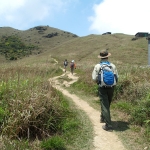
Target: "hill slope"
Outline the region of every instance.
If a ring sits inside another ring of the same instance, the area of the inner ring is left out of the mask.
[[[93,64],[93,63],[97,62],[96,56],[99,54],[100,50],[106,48],[111,52],[113,57],[111,57],[112,61],[114,60],[118,62],[119,64],[126,63],[140,65],[146,65],[148,61],[147,60],[147,46],[148,48],[147,39],[143,38],[133,41],[132,42],[132,38],[135,36],[122,34],[100,35],[90,35],[83,37],[79,37],[75,34],[47,26],[37,26],[24,31],[19,30],[8,27],[1,27],[0,30],[0,39],[4,36],[10,36],[15,35],[21,38],[22,42],[23,42],[28,45],[31,45],[38,46],[40,52],[44,52],[46,51],[48,52],[44,55],[50,54],[57,58],[57,59],[62,61],[67,58],[70,62],[73,58],[74,59],[79,63],[77,64],[82,64],[89,65],[89,62]],[[130,58],[128,57],[132,57],[132,63]]]
[[[67,41],[75,38],[78,37],[78,36],[69,32],[64,31],[54,28],[47,26],[36,26],[38,27],[34,27],[28,30],[23,31],[19,30],[9,27],[1,27],[0,30],[0,39],[2,42],[4,36],[5,37],[15,37],[19,38],[21,42],[27,45],[35,45],[33,46],[38,47],[40,52],[42,52],[46,50],[48,50],[63,43]],[[16,39],[17,38],[13,39],[16,40]]]
[[[75,59],[75,61],[79,64],[77,65],[84,64],[84,66],[87,66],[92,65],[98,62],[99,60],[97,56],[103,48],[104,49],[108,49],[109,52],[113,55],[110,57],[111,61],[112,61],[120,65],[124,63],[126,64],[143,65],[147,65],[148,53],[148,46],[146,38],[141,38],[135,41],[132,41],[133,36],[129,35],[121,34],[113,34],[111,35],[91,35],[84,37],[80,37],[67,42],[60,46],[55,47],[52,51],[51,49],[51,54],[59,60],[60,58],[61,62],[66,58],[69,60]],[[59,54],[59,55],[56,54],[60,53]]]

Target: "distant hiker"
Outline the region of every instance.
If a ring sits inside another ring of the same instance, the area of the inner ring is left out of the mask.
[[[70,67],[72,75],[73,75],[74,71],[75,68],[76,70],[76,65],[73,59],[70,64]]]
[[[112,53],[108,53],[106,50],[102,50],[99,55],[98,58],[102,58],[101,59],[100,63],[96,64],[92,73],[92,78],[99,86],[99,93],[101,108],[100,122],[103,123],[105,123],[106,124],[102,126],[103,129],[107,131],[111,131],[113,130],[112,125],[110,111],[110,105],[112,101],[114,90],[114,88],[118,80],[118,73],[115,65],[114,64],[109,62],[108,59],[108,58],[111,54]]]
[[[66,68],[68,64],[67,58],[66,60],[65,58],[64,65],[64,70],[66,73]]]

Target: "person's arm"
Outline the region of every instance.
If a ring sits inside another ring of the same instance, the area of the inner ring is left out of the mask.
[[[116,81],[117,82],[118,82],[118,78],[119,78],[118,72],[116,67],[113,63],[112,66],[113,68]]]
[[[97,82],[98,72],[98,68],[99,70],[98,64],[96,65],[95,66],[92,73],[92,77],[93,81]],[[100,66],[100,65],[99,64],[99,66]]]

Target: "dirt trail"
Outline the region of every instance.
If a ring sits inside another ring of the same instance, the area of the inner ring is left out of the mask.
[[[78,80],[78,77],[74,74],[73,76],[70,72],[66,72],[60,76],[55,77],[49,80],[54,87],[60,91],[65,95],[68,97],[70,97],[75,104],[81,109],[84,110],[89,117],[93,125],[94,133],[93,142],[94,148],[95,146],[94,150],[126,150],[125,148],[115,133],[111,132],[104,131],[102,128],[103,123],[100,123],[99,120],[100,112],[92,108],[88,103],[81,99],[77,96],[74,94],[69,93],[66,89],[62,87],[57,79],[66,75],[68,76],[68,78],[72,79],[71,82],[64,81],[63,84],[68,87],[69,85]]]

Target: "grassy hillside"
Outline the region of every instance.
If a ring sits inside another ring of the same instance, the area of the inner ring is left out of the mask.
[[[113,34],[111,35],[90,35],[85,37],[81,37],[74,39],[59,47],[55,47],[51,53],[52,53],[54,57],[58,57],[61,60],[65,59],[63,58],[68,58],[68,60],[75,59],[76,63],[80,65],[85,65],[94,64],[99,61],[97,57],[100,51],[101,50],[106,48],[111,54],[112,52],[112,57],[110,57],[111,61],[116,62],[118,63],[116,64],[122,64],[122,63],[126,64],[141,65],[146,65],[148,61],[147,62],[148,57],[147,55],[148,49],[147,51],[148,46],[147,41],[144,37],[135,41],[131,41],[134,36],[121,34]],[[61,57],[58,56],[57,53],[61,53]]]
[[[5,57],[9,59],[13,59],[22,58],[23,56],[27,56],[32,55],[39,54],[43,52],[48,50],[48,51],[52,48],[62,44],[63,43],[67,41],[75,38],[78,37],[78,36],[69,32],[60,30],[55,28],[52,28],[48,26],[39,26],[23,31],[11,28],[12,27],[1,27],[0,30],[0,34],[1,48],[0,50],[1,52],[4,56]],[[6,52],[8,52],[8,58]],[[17,45],[20,45],[18,48]],[[20,54],[17,53],[22,53],[22,55]],[[11,53],[11,57],[10,55]]]
[[[39,49],[43,52],[38,55],[35,55],[11,62],[5,62],[3,56],[0,56],[1,68],[1,84],[6,82],[9,85],[7,91],[4,90],[2,99],[6,95],[7,100],[10,98],[8,94],[12,88],[11,82],[16,86],[20,78],[21,78],[24,93],[25,91],[25,86],[30,82],[24,83],[26,75],[33,86],[36,82],[35,90],[42,91],[44,92],[34,92],[39,96],[46,91],[39,88],[41,82],[44,83],[50,77],[61,73],[59,66],[63,66],[64,59],[67,59],[69,62],[74,59],[78,68],[74,71],[79,75],[79,81],[73,84],[71,88],[78,94],[91,96],[94,100],[97,95],[97,87],[91,79],[91,75],[94,65],[100,61],[97,57],[101,49],[107,48],[112,55],[109,59],[112,62],[116,65],[119,73],[119,81],[115,91],[114,100],[111,108],[113,113],[113,120],[125,121],[119,126],[123,129],[125,124],[128,124],[129,130],[122,132],[117,132],[124,140],[129,150],[140,150],[146,147],[149,148],[150,134],[150,110],[149,108],[150,104],[149,100],[150,82],[150,68],[147,67],[148,61],[148,43],[146,39],[142,38],[132,41],[133,36],[123,34],[101,35],[90,35],[83,37],[78,37],[74,34],[45,26],[41,28],[35,27],[25,31],[21,31],[10,28],[0,28],[1,37],[2,36],[18,35],[25,44],[31,44],[39,47]],[[99,101],[88,102],[95,108],[99,110]],[[60,95],[56,96],[55,91],[51,90],[52,94],[52,100],[56,98],[64,100]],[[31,95],[34,90],[32,85],[29,89],[23,96],[27,95]],[[16,95],[12,94],[13,98],[19,98],[21,91],[16,87],[16,92],[20,92]],[[58,65],[55,66],[52,58],[58,59]],[[12,102],[9,106],[15,105],[18,101],[17,99],[16,103]],[[30,106],[30,101],[27,100],[28,106]],[[36,99],[39,103],[41,97]],[[5,114],[2,113],[2,121]],[[38,111],[38,106],[34,109]],[[42,126],[45,132],[45,126]],[[19,116],[19,112],[15,114]],[[60,116],[56,115],[56,119]],[[24,131],[28,131],[26,127]],[[4,108],[2,106],[2,112]],[[24,111],[21,108],[20,111]],[[11,107],[8,109],[12,110]],[[20,65],[18,69],[18,64]],[[17,130],[17,126],[15,126]]]
[[[150,108],[149,110],[150,103],[149,98],[150,84],[150,68],[147,67],[148,63],[148,42],[145,38],[141,38],[134,41],[131,39],[135,36],[120,34],[113,34],[111,35],[91,35],[84,37],[80,37],[67,42],[60,46],[54,48],[51,52],[52,57],[56,58],[59,62],[59,64],[63,66],[63,60],[68,58],[68,61],[75,60],[77,67],[75,71],[80,77],[77,83],[72,84],[72,89],[79,91],[81,95],[92,95],[95,97],[97,94],[97,87],[91,79],[91,74],[93,70],[94,65],[100,61],[97,57],[101,49],[107,48],[112,55],[109,59],[112,62],[116,65],[119,73],[119,81],[116,87],[114,98],[114,101],[112,105],[113,119],[123,121],[124,123],[120,125],[121,130],[126,128],[131,129],[119,134],[124,140],[128,149],[136,150],[140,150],[145,147],[148,149],[150,138]],[[99,110],[99,103],[98,100],[95,107]],[[91,105],[95,105],[95,101],[93,101]],[[129,138],[132,137],[132,140]],[[128,123],[128,127],[126,126]]]

